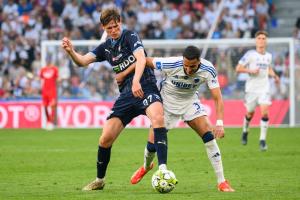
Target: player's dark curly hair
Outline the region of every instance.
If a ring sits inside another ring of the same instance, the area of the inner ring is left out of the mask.
[[[119,10],[116,8],[108,8],[110,9],[106,9],[101,12],[100,21],[103,26],[107,25],[111,20],[114,20],[116,22],[120,22],[121,20],[121,18]]]
[[[195,46],[190,46],[186,47],[183,53],[183,57],[189,60],[197,59],[198,61],[200,58],[200,49]]]

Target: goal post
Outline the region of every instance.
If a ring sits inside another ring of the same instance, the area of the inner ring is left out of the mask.
[[[204,39],[184,40],[178,39],[180,40],[143,40],[143,43],[146,49],[148,56],[176,56],[181,55],[183,49],[190,44],[199,47],[202,51],[203,47],[207,47],[207,52],[205,58],[213,62],[218,70],[219,74],[226,74],[228,83],[227,91],[228,89],[228,96],[223,94],[225,99],[243,99],[239,86],[234,82],[241,82],[246,77],[237,77],[234,71],[234,68],[237,64],[237,62],[246,50],[255,48],[255,43],[254,39]],[[288,118],[284,124],[293,127],[300,124],[300,116],[296,118],[296,112],[300,110],[298,101],[296,105],[296,85],[295,74],[296,70],[295,66],[296,52],[295,47],[296,41],[291,38],[269,38],[267,51],[269,51],[273,56],[273,66],[276,58],[280,57],[282,64],[288,65],[285,73],[288,82],[283,89],[286,92],[279,98],[286,98],[289,102]],[[55,61],[60,61],[63,59],[69,59],[65,54],[61,46],[61,41],[42,41],[41,46],[41,63],[43,67],[46,63],[46,58],[47,54],[55,55]],[[71,41],[75,49],[81,49],[83,53],[90,51],[102,42],[99,40],[76,40],[78,41]],[[274,95],[275,99],[279,96]]]

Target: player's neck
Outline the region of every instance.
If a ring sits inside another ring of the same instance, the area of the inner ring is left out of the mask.
[[[265,54],[266,51],[265,48],[261,47],[257,47],[256,50],[257,52],[261,54]]]

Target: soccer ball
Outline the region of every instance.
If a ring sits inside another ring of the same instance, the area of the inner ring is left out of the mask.
[[[175,176],[175,175],[172,171],[168,170],[158,170],[153,174],[152,179],[152,185],[155,190],[161,193],[168,193],[172,191],[175,187],[175,186],[178,182],[178,181]]]

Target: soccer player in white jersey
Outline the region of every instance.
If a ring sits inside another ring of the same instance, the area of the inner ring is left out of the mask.
[[[236,73],[248,73],[250,78],[246,81],[245,92],[245,105],[247,113],[244,119],[243,125],[242,142],[243,145],[246,145],[249,131],[249,124],[255,112],[255,109],[259,104],[262,117],[260,124],[260,132],[259,145],[261,151],[266,151],[267,147],[266,140],[268,124],[269,119],[268,114],[269,107],[271,104],[270,92],[269,77],[270,76],[274,78],[276,83],[280,82],[279,81],[279,77],[275,73],[271,67],[272,59],[272,55],[266,51],[267,42],[267,38],[268,34],[264,31],[259,31],[255,34],[256,50],[250,50],[240,59],[236,68]]]
[[[223,167],[221,158],[221,154],[215,138],[224,138],[223,117],[223,103],[222,96],[217,77],[217,73],[213,65],[207,60],[200,58],[200,50],[194,46],[188,46],[184,51],[183,56],[179,57],[157,58],[147,58],[147,66],[155,68],[164,72],[166,79],[162,82],[161,94],[163,101],[166,128],[170,129],[174,127],[179,119],[183,120],[202,138],[210,161],[217,177],[218,186],[218,190],[224,192],[233,192],[234,190],[229,183],[224,177]],[[207,84],[210,90],[212,97],[215,101],[217,118],[216,125],[214,130],[208,118],[204,107],[200,102],[197,92],[201,84]],[[153,168],[153,161],[155,154],[155,150],[153,142],[154,138],[152,129],[150,129],[149,139],[144,154],[144,165],[139,168],[133,175],[131,179],[131,183],[134,184],[138,183],[149,170]],[[130,70],[135,70],[133,65],[129,69],[121,74],[117,74],[117,82],[121,82],[126,73],[131,73]]]

